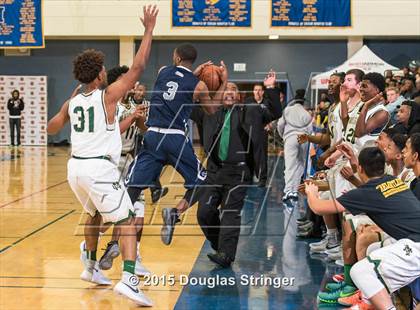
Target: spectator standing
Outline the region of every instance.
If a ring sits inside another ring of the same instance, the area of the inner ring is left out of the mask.
[[[287,203],[288,200],[293,200],[297,201],[298,197],[297,190],[304,172],[305,163],[307,155],[307,142],[301,145],[299,143],[297,137],[303,134],[310,134],[312,131],[312,124],[313,116],[304,108],[305,100],[304,98],[305,94],[305,89],[300,89],[296,91],[296,95],[292,106],[291,104],[285,109],[282,117],[278,123],[278,131],[280,135],[284,140],[285,172],[285,185],[283,201],[284,201],[286,206],[290,206]]]
[[[7,103],[7,108],[9,111],[10,134],[11,138],[11,146],[16,146],[14,145],[20,146],[21,142],[20,136],[21,132],[21,114],[24,109],[24,102],[22,98],[20,98],[20,94],[18,90],[13,90],[12,94],[12,98],[9,99]],[[16,129],[17,142],[15,145],[15,131]]]
[[[253,122],[261,123],[261,118],[264,118],[264,115],[267,114],[267,109],[270,104],[268,97],[264,95],[264,86],[261,84],[255,84],[253,88],[253,96],[246,99],[246,104],[254,105],[254,108],[249,110],[256,112],[249,114],[251,118],[254,118]],[[260,155],[261,157],[261,169],[253,171],[256,174],[253,181],[261,187],[265,187],[267,180],[268,141],[268,133],[270,130],[270,124],[265,122],[265,126],[259,128],[256,134],[261,140],[262,142],[263,149]],[[275,118],[271,118],[270,121],[277,119]]]

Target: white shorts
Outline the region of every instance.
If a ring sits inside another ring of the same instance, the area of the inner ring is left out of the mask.
[[[325,200],[329,200],[334,199],[331,196],[331,195],[330,191],[323,191],[319,193],[319,195],[320,199]]]
[[[377,225],[366,215],[361,214],[359,215],[353,215],[347,212],[345,212],[344,216],[345,220],[349,222],[353,232],[356,232],[358,227],[361,225]]]
[[[130,153],[129,153],[125,155],[121,155],[118,167],[119,170],[121,175],[122,175],[122,179],[125,179],[126,176],[131,163],[132,163],[134,159]],[[145,201],[144,192],[142,191],[139,198],[137,202],[134,203],[134,206],[135,216],[143,218],[144,217]]]
[[[72,158],[68,162],[68,182],[74,193],[88,214],[93,217],[98,211],[102,217],[104,223],[112,223],[116,224],[127,219],[135,214],[133,205],[120,176],[120,173],[116,165],[105,159],[87,159],[81,160]]]
[[[347,192],[355,188],[352,184],[341,175],[341,169],[346,166],[350,167],[348,160],[340,159],[339,159],[333,167],[327,171],[327,179],[329,183],[330,189],[334,196],[333,198],[335,199],[340,197],[343,193]]]
[[[382,232],[381,235],[381,241],[377,242],[375,242],[369,245],[366,251],[366,254],[369,255],[373,252],[377,250],[392,244],[397,243],[397,240],[393,238],[384,232]]]
[[[378,276],[381,281],[391,293],[413,282],[416,278],[420,277],[420,242],[415,242],[409,239],[401,239],[396,241],[391,238],[392,243],[388,245],[368,253],[367,260],[375,265],[375,270]]]

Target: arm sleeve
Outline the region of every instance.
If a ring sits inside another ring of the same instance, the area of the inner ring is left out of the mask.
[[[205,113],[199,105],[194,105],[192,111],[190,115],[190,119],[197,123],[201,124],[203,120],[204,114]]]
[[[268,123],[281,117],[282,115],[282,108],[280,100],[280,91],[277,87],[273,89],[266,89],[264,93],[264,99],[263,103],[266,107],[266,109],[263,109],[263,117],[264,125],[268,124]]]
[[[7,102],[7,109],[10,111],[12,108],[12,101],[10,98]]]
[[[22,111],[24,110],[24,101],[21,99],[20,98],[19,110]]]

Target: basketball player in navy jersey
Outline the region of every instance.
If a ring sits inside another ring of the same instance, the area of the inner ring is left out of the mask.
[[[192,205],[192,196],[198,185],[202,184],[206,177],[206,172],[194,152],[191,141],[187,138],[188,122],[194,103],[199,102],[207,113],[214,114],[222,102],[222,97],[227,84],[228,76],[225,64],[221,61],[220,70],[220,78],[222,82],[214,97],[210,97],[208,88],[204,82],[200,81],[197,77],[208,63],[201,65],[193,72],[192,67],[197,55],[197,51],[192,45],[182,44],[175,49],[173,55],[173,65],[160,68],[151,99],[149,114],[146,124],[148,129],[144,137],[142,148],[131,165],[126,179],[126,183],[131,200],[135,202],[141,190],[152,186],[161,173],[163,166],[171,164],[183,177],[186,190],[184,197],[178,204],[177,209],[163,208],[164,225],[161,234],[162,240],[167,246],[171,242],[173,231],[173,221],[177,219],[179,215],[171,213],[183,212]]]

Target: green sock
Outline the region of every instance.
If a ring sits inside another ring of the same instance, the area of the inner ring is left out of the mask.
[[[355,286],[352,280],[350,275],[350,271],[353,265],[354,264],[345,264],[344,267],[344,280],[346,284],[351,286],[355,287]]]
[[[94,250],[96,251],[88,251],[87,249],[86,254],[87,252],[87,259],[94,261],[96,261],[97,260],[96,256],[96,252],[98,251]]]
[[[123,271],[128,272],[132,274],[134,274],[135,270],[135,261],[125,260],[123,264]]]

